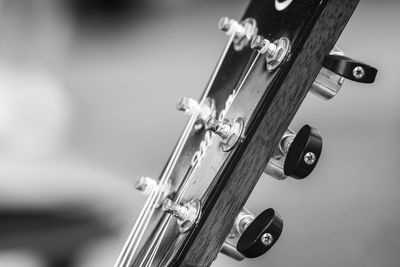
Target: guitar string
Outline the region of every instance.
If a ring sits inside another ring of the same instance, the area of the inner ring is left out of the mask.
[[[124,247],[114,267],[129,266],[132,256],[130,256],[135,254],[138,244],[140,241],[137,237],[140,231],[145,231],[139,229],[143,228],[143,222],[147,221],[147,217],[152,215],[151,208],[150,210],[151,205],[148,205],[143,208],[141,213],[135,224],[137,226],[128,238]],[[180,152],[178,153],[179,148],[184,144],[183,139],[188,133],[191,128],[189,126],[194,124],[195,119],[191,118],[188,123],[176,148],[166,169],[167,171],[170,167],[172,162],[177,156]],[[155,190],[154,193],[149,196],[147,202],[153,203],[153,207],[158,202],[154,200],[157,198],[157,194],[159,190]],[[125,264],[127,258],[129,254],[129,259],[127,264]],[[161,186],[157,188],[162,188]],[[135,232],[134,236],[133,232]],[[134,247],[134,249],[131,248]]]
[[[129,266],[135,253],[140,241],[137,237],[142,232],[144,232],[146,227],[142,227],[148,224],[142,224],[148,221],[149,215],[151,218],[152,212],[151,206],[156,205],[157,201],[156,201],[158,190],[154,190],[150,196],[148,197],[148,201],[153,204],[143,208],[141,215],[137,220],[137,222],[140,222],[138,227],[135,230],[135,234],[132,238],[128,238],[127,243],[129,244],[125,251],[123,259],[121,261],[117,261],[115,267]],[[168,170],[171,164],[170,164],[173,159],[175,159],[178,153],[176,153],[178,149],[182,144],[182,139],[187,134],[189,127],[186,127],[182,135],[182,137],[177,146],[172,156],[171,155],[171,160],[167,166],[166,170]],[[193,124],[195,120],[189,120],[188,126],[192,123]],[[127,259],[129,261],[126,263]],[[159,184],[161,184],[161,180],[160,182]],[[160,188],[162,187],[157,187]]]
[[[132,237],[133,238],[128,238],[127,244],[129,244],[127,249],[124,249],[125,253],[121,252],[122,260],[117,260],[115,266],[119,266],[126,261],[127,256],[130,255],[127,264],[129,265],[133,259],[133,257],[139,244],[144,232],[147,227],[150,220],[149,216],[153,214],[156,205],[152,205],[151,209],[146,208],[142,210],[142,214],[144,210],[146,210],[145,214],[138,219],[140,222],[135,230],[136,230],[136,234],[139,231],[138,228],[142,228],[141,233],[137,239],[137,234]],[[171,173],[171,166],[176,164],[177,159],[176,155],[181,154],[182,146],[186,140],[189,133],[194,124],[196,117],[197,119],[198,114],[193,114],[190,121],[189,121],[180,141],[178,144],[173,156],[172,156],[170,161],[162,178],[159,183],[159,187],[157,188],[162,188],[167,180]],[[162,194],[162,190],[157,190],[156,201],[154,201],[154,196],[149,197],[150,202],[158,203],[159,200]],[[210,86],[208,86],[208,89],[201,100],[201,104],[204,104],[205,97],[208,93]],[[215,78],[217,72],[214,72],[213,76],[209,84],[210,85]],[[221,61],[216,67],[219,69]],[[143,228],[143,222],[145,223]],[[146,217],[146,219],[143,218]]]
[[[162,231],[161,235],[158,238],[156,246],[152,254],[152,257],[150,261],[146,266],[146,267],[151,266],[152,261],[153,261],[157,251],[166,232],[167,226],[171,218],[170,216],[167,221],[166,219],[164,224],[164,221],[161,229],[160,227],[159,233],[160,232],[162,228]],[[244,78],[242,80],[237,90],[236,96],[239,93],[243,86],[248,76],[253,68],[255,63],[257,62],[258,58],[261,55],[258,52],[246,74]],[[184,185],[183,190],[181,190],[176,200],[178,202],[182,199],[183,195],[188,187],[190,181],[193,176],[191,176],[194,171],[198,166],[197,164],[196,166],[188,176],[189,176]]]
[[[135,223],[128,237],[127,241],[126,241],[122,250],[120,253],[116,262],[114,265],[114,267],[120,266],[122,261],[125,261],[126,255],[127,254],[129,249],[127,248],[129,247],[134,235],[136,232],[140,222],[141,222],[145,211],[148,210],[150,203],[151,205],[151,199],[153,194],[154,196],[155,192],[156,191],[152,191],[146,201],[144,206]]]
[[[223,61],[232,43],[235,36],[235,32],[233,32],[230,37],[227,44],[224,49],[215,69],[213,73],[211,78],[208,83],[205,91],[200,102],[201,107],[205,103],[207,96],[210,90],[221,67]],[[140,266],[145,262],[148,256],[149,252],[149,251],[153,249],[154,244],[158,238],[157,236],[159,235],[161,228],[159,228],[159,232],[155,235],[155,240],[154,238],[150,247],[144,257]],[[194,114],[191,116],[197,119],[198,114]],[[168,214],[167,216],[169,219],[171,215]],[[154,257],[155,256],[151,257],[154,258]]]

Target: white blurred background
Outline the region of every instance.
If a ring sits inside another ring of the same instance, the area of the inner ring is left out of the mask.
[[[66,266],[68,260],[73,261],[73,266],[112,266],[145,199],[133,189],[134,178],[143,175],[157,177],[169,155],[186,121],[183,115],[174,109],[179,96],[199,97],[227,40],[225,35],[217,31],[216,25],[220,16],[240,17],[248,1],[110,0],[36,0],[2,0],[0,4],[0,266]],[[283,216],[285,224],[284,233],[275,247],[263,257],[238,263],[221,254],[213,266],[398,266],[400,259],[400,175],[400,147],[396,140],[400,129],[400,89],[398,85],[400,27],[400,3],[396,1],[364,1],[359,6],[337,44],[350,56],[361,59],[379,69],[376,84],[362,85],[346,82],[339,94],[329,103],[311,95],[304,102],[292,125],[295,130],[308,123],[320,129],[324,139],[323,155],[311,178],[301,181],[276,181],[266,175],[262,176],[247,205],[255,214],[271,206]],[[44,227],[49,217],[58,222]]]

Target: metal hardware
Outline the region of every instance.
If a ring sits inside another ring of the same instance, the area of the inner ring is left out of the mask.
[[[255,218],[248,227],[244,230],[237,243],[236,247],[238,251],[244,256],[248,258],[253,258],[258,257],[262,255],[268,251],[276,242],[279,238],[283,229],[283,221],[277,212],[273,209],[269,208],[264,211]]]
[[[251,48],[256,49],[260,53],[266,55],[267,68],[270,72],[276,69],[286,58],[289,53],[290,49],[290,42],[288,38],[284,37],[281,38],[272,43],[272,42],[266,39],[259,35],[253,37],[251,44]]]
[[[278,180],[283,180],[287,178],[287,177],[284,173],[284,162],[286,158],[287,153],[289,150],[290,146],[294,139],[296,134],[294,131],[289,128],[290,129],[286,130],[278,146],[263,172],[269,175]]]
[[[361,62],[342,55],[330,55],[325,56],[323,63],[323,67],[345,78],[356,82],[367,83],[374,83],[377,73],[377,69],[367,64]]]
[[[152,192],[156,190],[160,190],[160,187],[158,183],[155,179],[148,177],[141,177],[136,180],[135,184],[135,188],[140,191],[145,197],[149,196]],[[171,193],[172,188],[171,183],[170,181],[169,181],[165,183],[161,189],[162,190],[162,194],[159,201],[156,205],[156,207],[159,207],[162,203]]]
[[[164,212],[168,213],[177,218],[177,222],[179,227],[179,231],[182,233],[186,232],[192,228],[197,223],[201,213],[201,206],[200,201],[196,199],[186,203],[184,205],[178,204],[169,199],[165,199],[162,207]]]
[[[238,241],[240,237],[244,231],[251,223],[255,219],[255,215],[248,211],[247,209],[243,208],[239,213],[235,220],[234,224],[231,230],[220,251],[221,253],[234,259],[240,261],[245,258],[241,253],[237,251],[236,246]]]
[[[316,160],[316,157],[314,153],[310,152],[309,152],[305,154],[304,158],[304,162],[310,165],[314,164]]]
[[[268,246],[272,244],[270,243],[272,243],[274,239],[272,235],[269,233],[264,233],[261,237],[261,241],[264,245]]]
[[[333,72],[326,68],[322,67],[321,70],[313,84],[310,90],[310,92],[319,97],[325,100],[328,100],[334,97],[338,93],[341,88],[343,84],[345,79],[341,76]],[[344,52],[339,48],[335,46],[330,53],[330,55],[340,55],[345,56]]]
[[[364,67],[358,66],[354,68],[353,71],[353,76],[357,79],[361,79],[363,78],[365,74],[365,70],[362,68]]]
[[[319,158],[322,148],[322,139],[318,130],[305,124],[297,134],[290,129],[286,131],[273,155],[264,170],[264,172],[276,179],[281,180],[285,179],[289,176],[296,179],[302,179],[308,176],[314,169]]]
[[[250,45],[251,48],[257,50],[259,53],[264,54],[269,57],[272,57],[277,49],[277,47],[275,43],[272,43],[268,40],[258,35],[257,35],[253,37],[253,38]]]
[[[184,97],[179,98],[176,106],[177,110],[183,111],[186,116],[191,116],[197,113],[197,119],[194,124],[194,128],[196,131],[200,130],[208,119],[216,117],[216,108],[214,99],[210,98],[206,98],[203,105],[202,105],[197,101],[191,98]]]
[[[221,147],[222,151],[227,152],[232,150],[241,139],[242,131],[243,133],[244,123],[243,119],[239,118],[233,121],[232,123],[225,119],[221,121],[214,118],[210,118],[206,123],[205,128],[218,135],[222,138],[221,143]]]
[[[218,27],[220,31],[226,32],[227,35],[231,35],[234,34],[234,38],[233,42],[235,50],[239,51],[249,44],[253,36],[256,35],[258,31],[256,21],[252,18],[248,18],[239,23],[239,22],[233,19],[229,19],[228,17],[224,17],[219,20]]]

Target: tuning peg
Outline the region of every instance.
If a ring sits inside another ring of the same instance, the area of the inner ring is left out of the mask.
[[[249,44],[252,38],[258,31],[257,27],[256,22],[253,18],[248,18],[240,22],[233,19],[226,17],[220,19],[218,24],[218,28],[229,36],[233,34],[234,36],[233,42],[235,50],[239,51]]]
[[[233,149],[236,144],[240,141],[243,130],[244,122],[242,118],[238,118],[231,122],[225,119],[220,121],[215,118],[210,118],[205,125],[205,129],[208,130],[221,137],[221,147],[224,152],[227,152]]]
[[[344,55],[344,52],[335,46],[333,50],[325,58],[321,70],[312,86],[310,91],[316,95],[326,100],[330,99],[338,93],[345,79],[363,83],[373,83],[377,73],[377,69],[364,63],[356,61]]]
[[[216,116],[216,110],[215,101],[211,98],[206,98],[203,104],[201,104],[196,100],[186,97],[179,98],[176,106],[177,110],[182,111],[187,116],[197,115],[197,120],[194,125],[194,130],[199,130],[203,127],[207,120]]]
[[[358,82],[365,83],[373,83],[375,80],[377,72],[377,69],[371,66],[342,55],[329,55],[325,57],[323,64],[324,67],[341,76],[347,79]]]
[[[197,222],[201,214],[201,205],[199,200],[193,200],[182,205],[183,204],[176,203],[170,199],[165,199],[162,207],[164,212],[168,213],[177,218],[177,222],[179,227],[180,232],[184,233],[191,229]]]
[[[165,183],[164,183],[162,187],[159,186],[159,181],[158,183],[155,179],[148,177],[141,177],[136,180],[135,187],[138,190],[145,196],[149,196],[152,192],[160,190],[162,194],[159,202],[158,205],[162,203],[167,197],[167,196],[171,194],[172,188],[171,182],[169,181]]]
[[[344,77],[337,74],[324,67],[322,67],[319,73],[310,90],[310,92],[317,96],[325,100],[328,100],[334,97],[338,93],[342,86],[344,82]],[[344,55],[344,53],[339,47],[335,46],[330,53],[330,55]]]
[[[269,208],[256,217],[247,227],[242,234],[237,244],[237,250],[247,258],[254,258],[262,255],[268,251],[276,242],[280,236],[283,228],[283,221],[279,215],[271,208]]]
[[[251,222],[255,220],[255,215],[249,211],[244,207],[239,213],[235,219],[234,224],[223,245],[221,248],[220,252],[234,259],[240,261],[246,257],[235,248],[240,237]]]
[[[272,71],[278,67],[285,59],[290,49],[290,42],[288,38],[284,37],[279,39],[274,42],[272,42],[265,38],[259,35],[255,35],[252,40],[250,46],[253,49],[257,50],[261,54],[265,54],[265,57],[268,71]]]
[[[274,154],[268,163],[264,171],[267,174],[279,180],[282,180],[289,176],[296,179],[302,179],[308,176],[312,172],[316,165],[320,156],[322,148],[322,138],[318,130],[305,124],[297,134],[290,129],[287,130],[282,138],[280,143]]]
[[[234,224],[223,245],[220,252],[236,260],[243,260],[245,257],[250,258],[258,257],[268,251],[275,243],[278,239],[282,231],[283,226],[283,222],[279,215],[272,209],[267,209],[257,217],[247,209],[243,208],[239,213],[235,220]]]

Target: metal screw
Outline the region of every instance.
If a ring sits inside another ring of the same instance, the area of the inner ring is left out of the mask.
[[[365,74],[365,70],[360,66],[358,66],[354,68],[353,71],[353,76],[357,79],[361,79],[363,78]]]
[[[304,162],[309,165],[315,164],[313,163],[316,161],[316,157],[314,153],[313,152],[309,152],[305,154],[304,158]]]
[[[261,242],[266,246],[271,245],[274,239],[273,236],[269,233],[264,233],[261,237]]]

